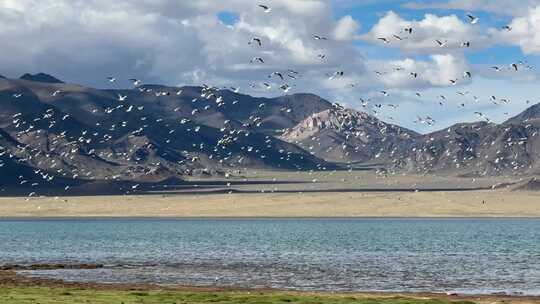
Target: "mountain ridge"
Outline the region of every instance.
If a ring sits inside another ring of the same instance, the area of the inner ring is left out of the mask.
[[[359,164],[370,164],[386,171],[421,174],[434,173],[470,176],[540,174],[540,140],[539,134],[540,104],[534,105],[518,115],[501,124],[489,124],[484,122],[462,123],[427,134],[422,134],[378,119],[364,112],[339,107],[314,94],[300,93],[271,98],[257,97],[236,93],[231,90],[202,86],[171,87],[158,85],[143,85],[130,89],[96,89],[60,82],[7,79],[0,79],[0,152],[4,157],[0,163],[12,169],[21,166],[21,172],[35,171],[59,178],[88,181],[156,182],[173,179],[181,180],[186,176],[203,173],[220,174],[252,168],[265,168],[295,170],[324,170],[354,167]]]

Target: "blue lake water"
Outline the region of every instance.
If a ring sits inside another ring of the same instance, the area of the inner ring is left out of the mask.
[[[32,271],[25,274],[76,281],[111,282],[141,282],[205,286],[223,286],[334,291],[454,291],[464,293],[490,293],[501,292],[540,295],[540,219],[194,219],[128,219],[108,220],[104,219],[80,220],[0,220],[0,264],[65,263],[103,263],[105,268],[93,270],[66,270]]]

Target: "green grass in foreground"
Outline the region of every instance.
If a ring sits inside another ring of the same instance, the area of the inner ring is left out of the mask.
[[[248,304],[252,303],[263,304],[285,303],[322,304],[346,304],[351,303],[374,304],[447,304],[451,303],[468,304],[473,302],[452,302],[444,300],[424,300],[405,298],[368,298],[343,295],[338,296],[326,295],[294,295],[282,293],[232,292],[197,292],[163,291],[104,291],[52,288],[0,288],[0,303],[5,304],[62,304],[66,303],[71,304],[142,304],[180,304],[215,303],[232,304],[241,303]]]

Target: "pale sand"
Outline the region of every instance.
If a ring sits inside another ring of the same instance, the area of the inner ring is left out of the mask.
[[[412,192],[332,193],[281,193],[194,195],[170,195],[120,196],[45,198],[0,198],[0,217],[540,217],[540,192],[514,192],[506,190],[483,190],[477,191],[443,192],[426,192],[416,193]]]

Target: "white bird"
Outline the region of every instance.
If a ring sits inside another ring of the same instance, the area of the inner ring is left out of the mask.
[[[282,80],[284,80],[283,74],[279,72],[273,72],[267,77],[270,78],[273,76],[277,76]]]
[[[435,40],[435,41],[439,46],[440,47],[445,47],[447,45],[447,41],[445,40],[446,41],[442,41],[438,39]]]
[[[107,77],[108,81],[111,82],[111,83],[116,81],[116,78],[114,77]]]
[[[467,16],[469,19],[469,23],[472,24],[477,24],[479,22],[479,18],[470,14],[467,14]]]
[[[284,93],[288,93],[291,88],[288,84],[284,84],[280,86],[280,89],[283,90]]]
[[[118,94],[118,101],[122,101],[121,102],[126,100],[127,99],[127,95],[124,95]]]
[[[262,42],[260,38],[256,37],[253,37],[248,43],[248,45],[250,45],[254,42],[256,42],[260,48],[262,46]]]
[[[264,13],[270,13],[272,10],[272,8],[266,5],[261,4],[257,5],[264,10]]]
[[[344,76],[344,71],[336,71],[336,72],[329,76],[329,80],[335,79],[335,78]]]
[[[512,68],[516,71],[518,71],[518,65],[516,63],[512,63],[511,65],[511,69]]]
[[[133,79],[129,79],[129,82],[130,80],[133,84],[133,85],[137,87],[138,86],[142,84],[142,81],[137,79],[131,78]]]
[[[316,40],[328,40],[328,38],[323,36],[315,35],[313,35],[313,38]]]
[[[260,63],[264,63],[264,60],[260,57],[253,57],[250,61],[250,63],[255,63],[253,62],[259,61]]]

